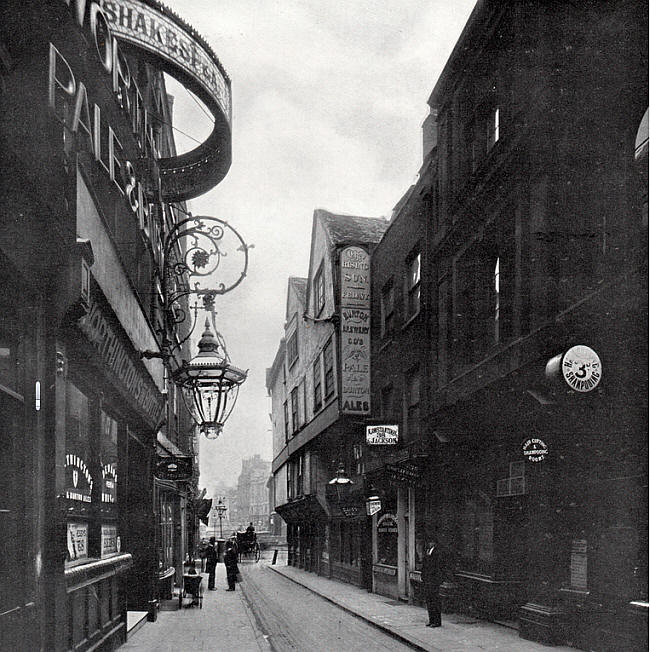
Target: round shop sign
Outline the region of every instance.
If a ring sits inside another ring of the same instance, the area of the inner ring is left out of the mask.
[[[541,462],[548,456],[548,446],[540,438],[530,438],[523,443],[522,448],[524,456],[528,461],[535,462]]]
[[[594,350],[587,346],[581,345],[576,345],[571,348],[564,354],[561,366],[563,378],[570,387],[576,391],[585,393],[593,390],[599,383],[602,377],[602,366],[599,357]]]

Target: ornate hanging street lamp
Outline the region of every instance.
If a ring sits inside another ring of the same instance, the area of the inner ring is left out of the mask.
[[[234,407],[240,386],[246,379],[248,373],[231,364],[222,337],[217,330],[213,333],[206,317],[205,330],[198,345],[199,353],[189,362],[183,361],[179,368],[174,362],[175,354],[191,336],[197,323],[199,311],[203,310],[215,317],[215,298],[236,288],[246,276],[248,265],[248,251],[254,245],[247,245],[237,231],[225,221],[213,217],[188,215],[187,219],[177,222],[165,236],[162,247],[163,259],[161,286],[165,327],[160,351],[142,351],[141,356],[148,359],[161,358],[171,374],[172,381],[182,389],[182,395],[188,410],[207,439],[217,439]],[[190,316],[192,312],[194,316],[182,336],[177,330]],[[171,338],[168,333],[176,332],[176,339]],[[194,305],[189,305],[191,296],[195,298]]]
[[[230,415],[236,402],[240,386],[246,380],[248,372],[240,369],[231,364],[222,341],[212,331],[207,317],[204,332],[198,344],[199,352],[190,362],[183,361],[182,365],[172,373],[172,381],[184,390],[182,394],[188,408],[203,434],[209,439],[216,439],[222,431],[224,423]]]

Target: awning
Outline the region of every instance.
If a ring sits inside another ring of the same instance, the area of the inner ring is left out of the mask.
[[[327,520],[329,515],[326,509],[316,495],[310,494],[275,507],[275,511],[281,516],[286,523],[293,524],[318,520]]]

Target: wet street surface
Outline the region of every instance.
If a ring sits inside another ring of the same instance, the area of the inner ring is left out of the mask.
[[[256,564],[243,561],[239,566],[245,581],[237,587],[243,591],[246,601],[267,641],[275,651],[298,650],[302,652],[318,652],[326,650],[345,650],[349,652],[366,652],[370,650],[389,650],[399,652],[413,649],[329,602],[323,598],[272,571],[268,566],[268,561],[263,560]]]

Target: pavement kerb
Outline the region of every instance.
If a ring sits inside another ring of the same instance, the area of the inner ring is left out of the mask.
[[[267,567],[283,577],[309,590],[348,613],[366,622],[376,628],[388,634],[393,638],[415,649],[427,652],[431,652],[429,648],[423,647],[412,639],[397,632],[393,629],[385,625],[376,622],[346,606],[338,602],[334,599],[301,582],[296,578],[287,575],[277,568],[269,565]]]
[[[240,586],[240,594],[242,602],[255,635],[257,642],[261,649],[265,649],[270,651],[275,650],[269,640],[264,634],[261,623],[257,615],[244,590]]]

